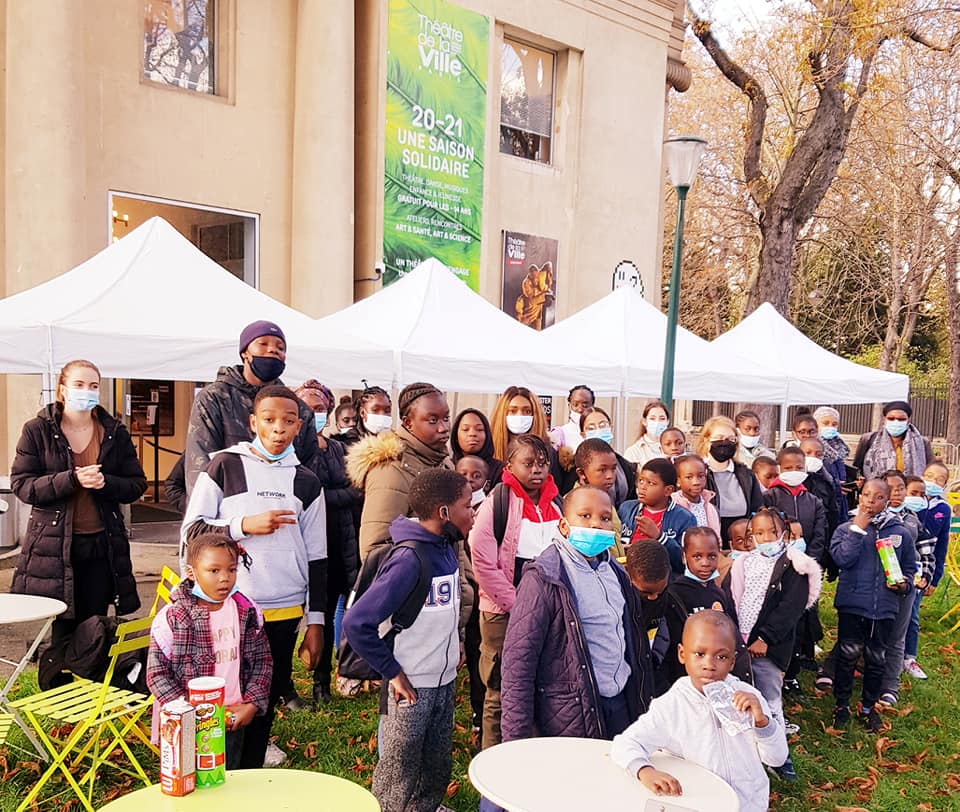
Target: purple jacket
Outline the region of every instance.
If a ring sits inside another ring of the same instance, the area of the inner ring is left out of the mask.
[[[210,630],[209,612],[199,606],[198,600],[190,593],[194,583],[187,578],[171,594],[171,604],[159,612],[153,623],[148,654],[146,679],[151,692],[161,706],[186,694],[187,684],[192,678],[215,675],[215,655]],[[268,704],[273,667],[269,646],[258,607],[241,593],[237,592],[232,599],[237,603],[241,641],[240,687],[244,703],[255,704],[258,716],[264,714]],[[158,644],[154,630],[158,623],[166,623],[172,633],[172,647],[168,653]]]
[[[585,637],[582,630],[574,594],[556,545],[551,545],[536,560],[525,565],[508,625],[503,649],[501,695],[503,741],[541,736],[608,738],[599,704],[600,699]],[[626,600],[623,618],[627,650],[625,654],[631,675],[624,690],[631,718],[636,719],[647,710],[652,697],[653,683],[651,654],[641,611],[641,601],[623,569],[614,562],[613,566]]]

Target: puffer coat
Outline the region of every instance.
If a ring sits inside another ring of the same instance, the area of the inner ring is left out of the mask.
[[[44,596],[64,601],[68,607],[62,618],[74,618],[75,589],[80,588],[74,581],[71,559],[73,536],[72,498],[80,486],[74,473],[75,466],[73,453],[61,429],[62,404],[50,404],[24,425],[11,470],[11,488],[18,498],[33,507],[13,579],[11,592]],[[147,489],[146,479],[127,428],[99,405],[92,414],[104,428],[98,461],[105,481],[104,488],[92,492],[103,521],[107,556],[113,574],[115,591],[114,602],[118,616],[137,611],[140,605],[132,567],[129,542],[119,505],[136,501]]]
[[[525,566],[508,624],[503,651],[501,690],[501,727],[503,741],[542,736],[610,738],[603,720],[596,680],[576,605],[576,600],[557,547],[552,544],[536,559]],[[652,663],[639,594],[632,586],[624,569],[614,562],[613,566],[626,600],[623,619],[626,643],[625,657],[632,671],[624,690],[631,719],[636,719],[649,708],[653,689]]]

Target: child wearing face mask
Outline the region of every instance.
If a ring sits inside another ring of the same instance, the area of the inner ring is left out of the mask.
[[[835,728],[843,728],[852,716],[849,708],[855,664],[862,653],[864,659],[862,701],[859,717],[867,729],[877,734],[884,726],[875,705],[880,695],[887,651],[893,627],[903,596],[910,591],[909,581],[916,571],[916,550],[908,531],[898,515],[887,510],[890,492],[889,484],[884,479],[871,479],[865,483],[860,493],[858,510],[852,520],[841,525],[832,538],[830,552],[840,571],[834,603],[838,614],[836,673],[833,682],[835,705],[833,724]],[[878,541],[886,543],[896,556],[902,575],[896,580],[886,573],[877,546]]]
[[[781,450],[777,457],[780,473],[762,498],[764,506],[775,508],[798,521],[803,529],[803,537],[805,541],[805,552],[819,562],[823,556],[826,542],[826,513],[822,502],[807,489],[804,484],[808,478],[805,454],[797,447],[791,446]]]
[[[930,581],[917,590],[905,644],[903,670],[915,679],[926,679],[926,675],[917,661],[919,634],[919,611],[922,598],[933,593],[943,575],[949,538],[951,515],[950,507],[943,498],[950,471],[942,462],[936,461],[927,466],[922,476],[923,490],[916,482],[917,477],[908,477],[907,482],[907,507],[915,512],[922,526],[924,538],[931,537],[935,539],[933,552],[934,566]]]
[[[819,438],[806,438],[798,445],[805,457],[805,468],[808,476],[804,483],[805,487],[822,502],[825,511],[826,529],[826,541],[831,538],[833,532],[839,524],[846,520],[849,515],[845,512],[841,515],[838,509],[840,502],[840,491],[825,464],[825,445]]]
[[[464,476],[471,488],[471,506],[476,514],[480,505],[486,497],[489,489],[489,469],[486,462],[480,457],[468,454],[461,457],[455,465],[456,472]]]
[[[655,458],[664,456],[660,443],[660,438],[669,425],[670,419],[670,412],[668,406],[660,401],[651,401],[644,407],[637,440],[624,451],[624,457],[631,462],[636,464],[641,465]]]
[[[653,644],[654,658],[657,670],[657,695],[661,695],[675,682],[687,673],[677,654],[685,623],[688,617],[698,612],[711,609],[724,612],[737,624],[736,608],[731,595],[721,585],[722,575],[728,572],[733,562],[721,553],[719,537],[711,527],[695,527],[686,531],[683,537],[684,574],[673,581],[665,592],[663,617]],[[734,672],[737,677],[746,681],[751,681],[749,661],[750,657],[741,641],[737,648],[737,661]]]
[[[782,730],[784,725],[782,694],[783,676],[793,656],[796,628],[801,615],[819,596],[821,573],[817,563],[795,548],[788,547],[790,532],[787,518],[775,508],[764,507],[749,520],[747,534],[755,545],[754,551],[735,560],[731,572],[731,592],[736,606],[741,636],[751,655],[754,683],[769,705]],[[775,770],[784,780],[797,780],[790,758]]]
[[[632,587],[628,575],[608,551],[615,535],[612,528],[613,506],[606,490],[583,484],[565,496],[558,536],[535,561],[527,565],[517,592],[503,647],[502,686],[502,728],[504,741],[540,736],[565,736],[610,739],[624,730],[649,707],[653,680],[650,651],[642,619],[640,594]]]
[[[188,545],[186,555],[186,577],[171,593],[169,604],[161,608],[152,622],[146,674],[147,684],[158,706],[186,696],[188,681],[198,677],[218,676],[225,680],[225,704],[231,713],[226,736],[226,769],[239,769],[243,760],[245,729],[255,717],[265,715],[269,702],[273,663],[260,608],[236,588],[238,562],[250,568],[251,558],[225,531],[213,530],[194,537]],[[159,737],[159,714],[154,707],[154,741]]]
[[[742,410],[734,418],[738,440],[738,447],[736,455],[736,460],[750,468],[757,458],[763,456],[774,457],[774,452],[760,442],[760,419],[758,414],[751,410]]]

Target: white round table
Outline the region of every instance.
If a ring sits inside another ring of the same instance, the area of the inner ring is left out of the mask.
[[[647,790],[638,779],[614,764],[610,757],[611,742],[604,740],[556,737],[519,740],[501,744],[483,751],[472,760],[469,767],[469,779],[482,795],[510,812],[554,812],[561,809],[594,809],[606,812],[658,812],[662,808],[671,812],[739,812],[740,803],[732,788],[717,776],[696,764],[662,752],[655,753],[652,760],[657,769],[668,772],[678,779],[684,794],[675,797],[657,796]]]
[[[0,662],[14,667],[14,671],[0,689],[0,711],[13,714],[15,720],[28,738],[41,759],[47,760],[48,756],[31,730],[9,706],[7,697],[20,675],[28,665],[35,651],[46,636],[55,618],[67,609],[66,604],[59,600],[39,596],[8,593],[0,593],[0,625],[13,624],[43,621],[42,625],[20,661],[13,661],[0,657]]]

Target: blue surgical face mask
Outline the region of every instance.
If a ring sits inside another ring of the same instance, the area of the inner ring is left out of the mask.
[[[615,544],[615,534],[613,530],[606,530],[586,527],[570,526],[567,540],[573,548],[585,556],[594,557],[602,553]]]
[[[904,510],[905,505],[906,504],[902,503],[899,505],[888,504],[887,509],[890,513],[899,514]]]
[[[707,579],[703,579],[693,573],[689,568],[685,566],[684,576],[699,583],[708,583],[712,580],[719,577],[719,571],[715,570]]]
[[[789,544],[789,546],[801,552],[805,553],[807,548],[806,541],[802,536],[793,540]]]
[[[646,432],[650,434],[654,439],[659,439],[660,437],[668,427],[670,421],[664,420],[650,420],[648,419],[646,423]]]
[[[327,413],[321,412],[314,412],[314,419],[316,432],[319,434],[326,426],[328,417]]]
[[[273,454],[266,449],[258,436],[254,438],[251,444],[262,456],[273,462],[281,460],[293,453],[293,444],[288,445],[285,449],[278,454]]]
[[[64,402],[65,407],[73,411],[83,412],[91,410],[99,404],[99,392],[96,390],[73,388],[67,387]]]
[[[216,604],[222,602],[206,595],[206,594],[201,588],[198,583],[194,582],[191,593],[194,597],[207,602]],[[235,584],[227,596],[224,600],[228,599],[234,595],[238,590],[238,586]]]
[[[731,550],[729,553],[729,557],[731,560],[735,560],[746,553],[744,551],[736,550]]]
[[[898,437],[906,433],[909,421],[905,420],[887,420],[885,423],[885,428],[888,434],[894,437]]]
[[[613,435],[612,430],[608,428],[603,429],[597,429],[586,431],[586,438],[591,439],[595,438],[600,439],[612,445]]]
[[[782,536],[775,541],[757,544],[755,550],[762,555],[769,557],[775,557],[780,555],[784,548],[783,536]]]
[[[931,497],[938,497],[944,495],[944,487],[933,481],[924,479],[926,496]]]
[[[927,505],[926,499],[922,496],[908,496],[904,498],[903,505],[906,509],[915,512],[926,509]]]
[[[839,435],[838,427],[828,426],[824,426],[820,428],[820,436],[822,440],[829,440],[836,439]]]

